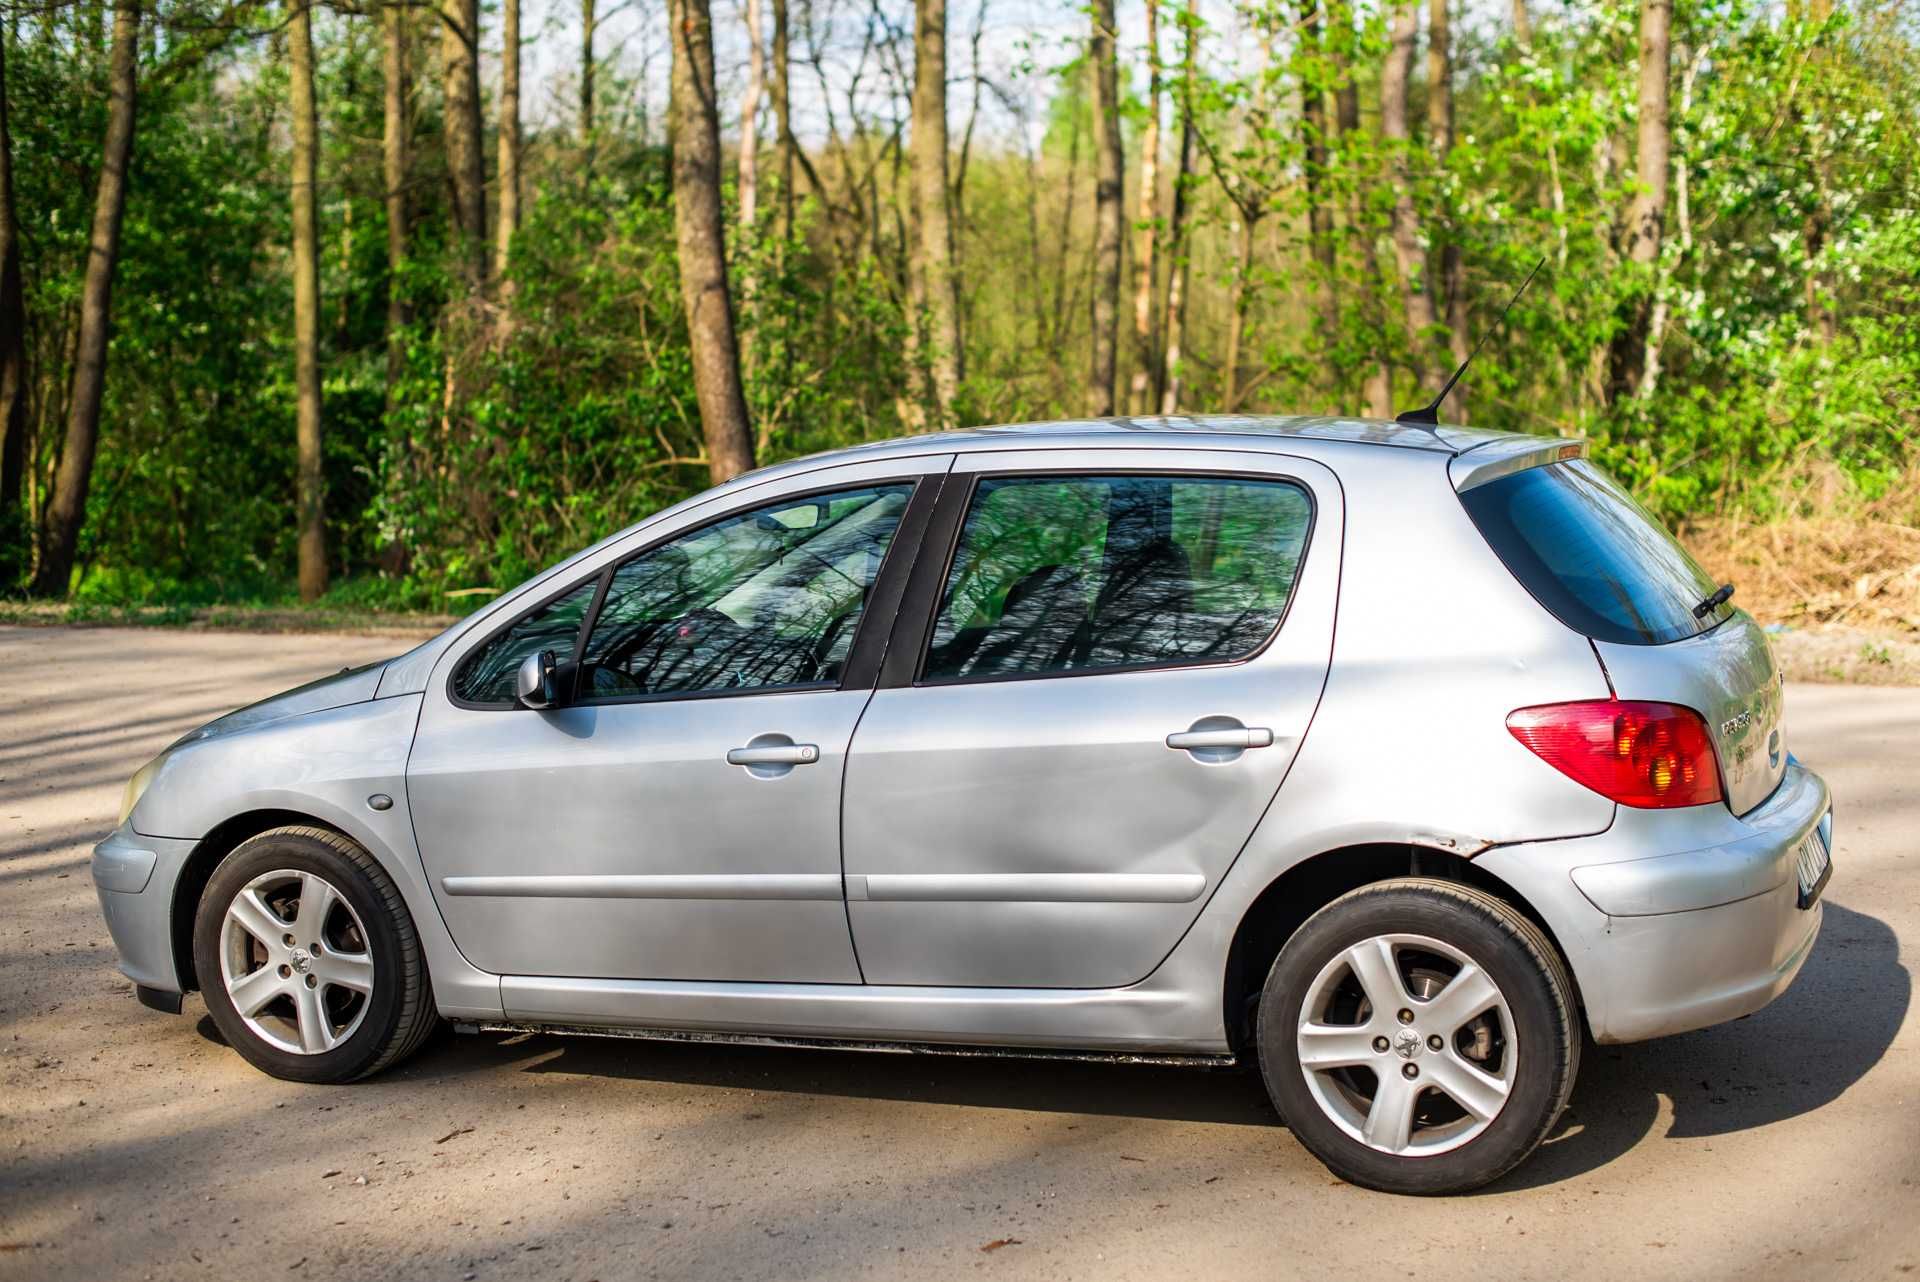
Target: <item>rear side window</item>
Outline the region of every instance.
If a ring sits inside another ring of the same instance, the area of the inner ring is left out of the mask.
[[[982,479],[974,492],[937,617],[924,673],[926,680],[1025,675],[1240,659],[1261,647],[1277,628],[1294,586],[1311,523],[1311,502],[1299,486],[1285,482],[1182,476],[1031,476]]]
[[[1724,605],[1700,619],[1692,612],[1717,586],[1672,535],[1648,512],[1589,462],[1571,461],[1527,469],[1467,490],[1459,496],[1475,524],[1513,575],[1547,609],[1570,628],[1596,640],[1628,644],[1660,644],[1695,635],[1726,618],[1732,607]]]

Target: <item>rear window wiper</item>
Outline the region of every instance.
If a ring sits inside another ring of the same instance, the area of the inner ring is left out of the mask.
[[[1702,619],[1724,604],[1734,595],[1735,585],[1729,582],[1722,585],[1715,591],[1693,606],[1692,613],[1697,619]]]

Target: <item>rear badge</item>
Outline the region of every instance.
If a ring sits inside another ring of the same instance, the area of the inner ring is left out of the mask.
[[[1750,725],[1752,718],[1752,710],[1744,710],[1737,715],[1722,722],[1720,727],[1724,737],[1730,738],[1743,731]]]

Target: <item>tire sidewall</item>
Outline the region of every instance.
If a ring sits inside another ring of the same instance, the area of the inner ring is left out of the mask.
[[[394,1033],[402,1013],[401,940],[393,920],[364,871],[330,845],[302,832],[266,833],[240,845],[223,860],[210,879],[197,909],[194,932],[194,960],[207,1010],[227,1043],[252,1065],[276,1077],[309,1082],[342,1082],[360,1075],[376,1061]],[[221,937],[225,914],[234,897],[257,876],[281,869],[312,873],[325,879],[347,901],[363,926],[374,968],[373,989],[364,1018],[351,1036],[331,1050],[311,1055],[292,1053],[270,1044],[249,1029],[225,990]]]
[[[1257,1041],[1262,1074],[1272,1100],[1291,1131],[1335,1173],[1352,1182],[1384,1191],[1421,1194],[1463,1191],[1503,1175],[1537,1146],[1559,1109],[1566,1062],[1562,1006],[1552,990],[1553,981],[1490,912],[1476,904],[1406,887],[1332,904],[1305,924],[1282,950],[1270,972],[1259,1006]],[[1502,1110],[1484,1132],[1457,1148],[1432,1156],[1400,1157],[1373,1150],[1342,1130],[1315,1099],[1297,1057],[1296,1033],[1300,1012],[1315,978],[1336,955],[1364,939],[1390,934],[1422,934],[1458,948],[1485,971],[1501,991],[1512,1016],[1519,1060],[1512,1090]]]

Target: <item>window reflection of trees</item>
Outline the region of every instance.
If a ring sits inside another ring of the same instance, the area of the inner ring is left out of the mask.
[[[597,585],[591,581],[521,618],[460,669],[453,682],[455,694],[473,703],[508,703],[514,700],[518,666],[527,656],[548,649],[563,658],[571,654],[578,642],[578,635]]]
[[[753,512],[716,524],[645,554],[618,569],[581,660],[582,698],[709,691],[804,684],[838,679],[868,594],[906,503],[911,487],[889,485]],[[809,516],[813,524],[788,522]]]
[[[1239,657],[1258,647],[1276,626],[1292,589],[1310,518],[1308,499],[1296,486],[1280,482],[1138,476],[1073,478],[998,478],[981,481],[973,499],[931,644],[927,673],[931,677],[1046,672]]]

